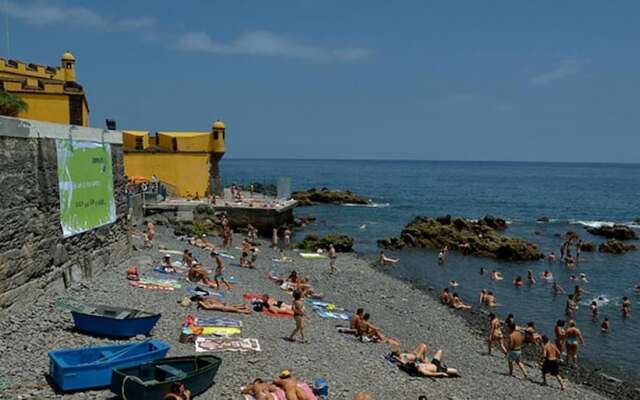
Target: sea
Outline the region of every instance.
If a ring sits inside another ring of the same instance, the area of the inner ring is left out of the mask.
[[[317,222],[298,233],[300,239],[307,234],[343,233],[354,237],[356,251],[374,261],[378,251],[377,240],[398,235],[405,225],[419,214],[434,217],[447,214],[475,219],[488,214],[507,219],[508,227],[504,234],[534,242],[545,253],[553,251],[559,256],[562,239],[555,235],[575,230],[585,240],[599,244],[606,239],[588,234],[585,228],[614,223],[628,224],[640,234],[640,226],[633,222],[640,219],[640,164],[412,161],[224,159],[220,165],[224,183],[275,183],[278,178],[289,177],[293,191],[317,187],[354,191],[372,200],[368,206],[324,205],[296,208],[296,216],[317,216]],[[640,356],[640,296],[632,290],[640,281],[640,241],[636,241],[639,250],[622,255],[582,252],[579,265],[572,272],[560,263],[550,264],[543,260],[534,262],[508,262],[451,253],[442,266],[438,264],[436,250],[410,249],[385,253],[401,260],[399,264],[384,270],[389,274],[423,289],[434,288],[440,292],[453,279],[460,285],[455,289],[464,301],[478,307],[477,299],[482,288],[493,291],[497,298],[498,306],[495,311],[502,318],[513,312],[519,325],[534,320],[539,331],[553,338],[553,326],[558,319],[567,320],[564,311],[566,295],[553,296],[550,282],[540,280],[540,273],[546,269],[552,272],[556,281],[569,293],[577,283],[586,290],[574,319],[583,333],[586,342],[580,351],[580,356],[602,367],[611,375],[636,382],[640,380],[640,369],[636,367]],[[519,275],[526,279],[527,270],[532,270],[538,281],[517,290],[511,282]],[[503,272],[504,280],[495,282],[479,274],[480,267]],[[624,295],[632,300],[632,318],[622,319],[621,305]],[[600,305],[600,320],[594,323],[588,306],[593,299]],[[605,316],[610,319],[611,331],[607,335],[600,332],[600,322]],[[585,273],[588,282],[573,282],[570,276]],[[537,222],[543,216],[549,218],[549,223]]]

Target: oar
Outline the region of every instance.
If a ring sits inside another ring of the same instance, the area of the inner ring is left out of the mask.
[[[126,347],[126,348],[121,350],[106,357],[101,358],[96,362],[103,362],[112,361],[118,358],[127,353],[131,350],[138,347],[138,346],[149,343],[151,339],[147,339],[143,341],[131,346]]]

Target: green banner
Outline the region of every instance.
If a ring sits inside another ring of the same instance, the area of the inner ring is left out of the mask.
[[[56,139],[60,204],[60,217],[64,238],[111,223],[116,220],[115,203],[113,192],[113,183],[111,149],[110,144],[62,139]]]

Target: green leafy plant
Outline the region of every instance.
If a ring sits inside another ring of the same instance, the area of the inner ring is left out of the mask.
[[[27,111],[28,105],[23,99],[13,93],[9,93],[5,91],[0,91],[0,115],[15,117],[21,112]]]

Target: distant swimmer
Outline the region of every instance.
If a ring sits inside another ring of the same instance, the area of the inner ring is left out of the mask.
[[[610,328],[609,319],[606,317],[605,317],[601,325],[601,332],[604,333],[608,333]]]
[[[634,288],[634,292],[640,294],[640,285],[638,285]]]
[[[585,273],[580,273],[579,276],[580,281],[584,283],[588,283],[590,281],[588,281]]]
[[[535,284],[536,282],[535,278],[534,277],[533,273],[530,269],[527,274],[527,280],[529,284]]]
[[[554,282],[553,285],[552,289],[555,295],[561,294],[566,292],[564,290],[558,283],[559,282]]]
[[[574,294],[573,294],[575,302],[576,301],[580,301],[582,294],[589,293],[591,293],[583,289],[578,285],[576,285],[574,289]]]
[[[541,278],[544,280],[548,281],[553,280],[553,275],[550,271],[546,270],[541,273]]]
[[[378,263],[382,266],[389,264],[395,264],[399,263],[399,261],[401,260],[388,257],[386,257],[383,251],[380,251],[378,261]]]
[[[598,305],[596,301],[592,301],[590,305],[590,309],[592,314],[592,320],[597,322],[599,311]]]
[[[547,261],[550,263],[555,263],[556,259],[555,253],[552,250],[547,256]]]
[[[481,267],[479,271],[479,272],[481,276],[485,275],[486,271],[487,270],[483,267]],[[635,289],[637,289],[640,294],[640,286],[639,286]]]
[[[366,224],[362,224],[359,228],[359,229],[363,230],[367,228],[367,225]]]
[[[577,305],[574,299],[574,295],[570,293],[567,297],[565,308],[565,312],[567,316],[572,317],[574,313],[577,308]]]
[[[443,264],[445,260],[445,255],[443,251],[440,251],[438,255],[438,264]]]
[[[485,305],[489,306],[490,307],[496,307],[497,305],[496,298],[492,291],[488,291],[485,297]]]
[[[449,281],[449,286],[452,287],[458,287],[459,285],[460,284],[456,281],[454,280],[450,280],[452,281]]]
[[[570,269],[574,268],[576,265],[576,263],[574,259],[569,255],[566,259],[566,266]]]
[[[524,282],[521,276],[519,276],[514,279],[513,283],[516,288],[520,288],[524,286]]]
[[[484,304],[485,304],[487,292],[485,289],[482,289],[479,298],[479,303]]]
[[[494,280],[502,280],[504,279],[501,272],[494,270],[493,270],[491,274],[491,279]]]
[[[623,318],[627,318],[630,316],[631,312],[631,303],[628,297],[625,296],[623,299],[622,310]]]

